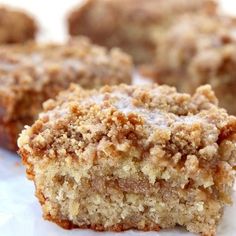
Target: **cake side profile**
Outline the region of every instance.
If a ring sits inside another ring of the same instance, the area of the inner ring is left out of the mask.
[[[177,15],[187,12],[206,12],[213,15],[216,11],[217,7],[216,1],[208,0],[202,0],[194,1],[182,0],[178,1],[174,0],[148,0],[150,1],[142,0],[89,0],[83,1],[82,5],[74,8],[68,15],[68,28],[69,34],[73,36],[78,35],[84,35],[90,38],[95,43],[111,48],[115,46],[123,49],[123,50],[131,55],[136,63],[150,63],[154,59],[156,44],[153,34],[162,34],[162,31],[166,29],[171,22],[174,21]]]
[[[104,87],[99,90],[86,91],[73,84],[67,91],[61,92],[57,98],[44,103],[44,110],[34,124],[23,131],[18,139],[19,151],[27,171],[28,178],[34,181],[37,196],[42,206],[44,218],[60,225],[65,228],[89,228],[101,231],[106,230],[122,231],[128,229],[151,230],[158,230],[162,228],[171,228],[177,225],[183,226],[189,231],[209,236],[216,234],[216,227],[222,215],[224,206],[231,203],[231,195],[234,179],[234,170],[236,155],[235,139],[236,125],[236,118],[228,115],[224,109],[218,108],[215,96],[209,85],[197,89],[193,96],[176,92],[175,88],[155,85],[131,86],[125,85]]]
[[[236,113],[236,108],[234,105],[236,90],[236,75],[235,71],[236,61],[236,39],[235,35],[236,23],[236,19],[225,16],[215,16],[210,17],[204,14],[192,15],[188,14],[180,17],[178,21],[170,27],[168,31],[161,36],[157,34],[157,43],[159,47],[156,52],[156,61],[153,74],[148,74],[161,84],[166,84],[176,86],[179,91],[191,93],[199,86],[205,84],[210,84],[220,102],[220,106],[226,108],[229,113],[235,115]],[[143,74],[147,75],[144,70]]]
[[[16,9],[6,6],[0,5],[0,44],[22,43],[35,38],[37,31],[37,25],[34,19],[26,13],[20,10]]]
[[[0,123],[3,130],[0,134],[2,141],[6,135],[8,140],[14,140],[14,143],[9,143],[10,146],[16,145],[16,138],[13,134],[18,134],[25,124],[32,124],[32,123],[42,108],[42,102],[57,95],[61,90],[68,88],[70,83],[78,83],[85,88],[96,88],[107,84],[112,85],[123,83],[131,83],[133,66],[130,57],[118,49],[112,49],[109,51],[101,47],[93,45],[85,38],[74,39],[63,45],[51,44],[42,45],[34,43],[28,43],[23,45],[9,46],[1,46],[0,59]]]

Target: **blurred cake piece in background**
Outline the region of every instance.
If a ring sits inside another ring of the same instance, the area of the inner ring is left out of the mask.
[[[90,41],[84,38],[76,38],[64,44],[45,44],[27,43],[23,45],[9,45],[0,47],[0,145],[12,150],[16,149],[16,140],[19,133],[25,124],[31,124],[41,110],[44,101],[55,96],[60,91],[67,88],[70,83],[77,83],[84,88],[90,89],[99,87],[105,85],[113,85],[123,83],[131,83],[133,68],[131,57],[117,49],[106,50],[105,48],[91,44]]]
[[[236,107],[234,103],[236,99],[236,19],[228,16],[215,15],[210,17],[204,14],[188,14],[180,17],[163,35],[157,35],[156,40],[159,46],[156,51],[156,60],[154,66],[142,66],[140,70],[146,76],[153,77],[155,81],[161,84],[166,84],[174,86],[180,91],[184,92],[193,93],[198,86],[205,84],[210,84],[215,92],[221,107],[226,108],[229,113],[236,115]]]
[[[10,6],[0,5],[0,44],[21,43],[35,38],[37,31],[37,26],[36,22],[33,18],[32,16],[28,15],[28,13],[24,12],[24,11],[9,7]]]
[[[188,12],[206,12],[213,15],[216,12],[217,6],[216,2],[212,0],[195,0],[191,1],[187,0],[85,0],[82,5],[74,8],[68,16],[68,28],[69,34],[73,36],[78,35],[84,35],[89,37],[93,42],[110,48],[116,46],[121,48],[128,53],[133,56],[135,63],[150,63],[153,59],[155,55],[156,42],[154,40],[153,36],[157,33],[161,33],[171,22],[175,21],[177,15]]]

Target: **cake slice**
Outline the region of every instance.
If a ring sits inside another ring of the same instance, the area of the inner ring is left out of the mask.
[[[159,46],[156,52],[156,59],[154,71],[150,76],[154,77],[157,83],[171,85],[177,87],[179,91],[191,93],[199,86],[205,84],[210,84],[215,92],[221,107],[225,107],[230,114],[236,115],[236,108],[234,101],[236,98],[236,74],[235,70],[236,64],[236,19],[226,16],[210,16],[203,14],[188,14],[178,18],[178,19],[160,38],[159,34],[156,38]],[[143,71],[143,75],[149,75]]]
[[[197,12],[206,12],[209,14],[215,13],[217,8],[216,0],[197,0],[192,1],[186,0],[85,0],[77,7],[73,8],[68,17],[68,28],[69,34],[73,36],[78,35],[84,35],[89,37],[93,42],[110,48],[116,46],[121,48],[128,53],[133,56],[135,62],[139,64],[152,62],[155,56],[156,43],[155,40],[154,35],[162,33],[172,22],[176,20],[176,16],[188,12],[196,13]]]
[[[22,11],[17,9],[12,8],[8,6],[0,5],[0,44],[21,43],[34,39],[36,35],[37,31],[37,25],[33,17]]]
[[[121,231],[130,229],[147,230],[158,230],[162,228],[171,228],[177,225],[183,226],[189,231],[209,236],[214,235],[225,205],[232,203],[231,195],[234,179],[234,170],[236,155],[236,118],[228,115],[226,111],[217,107],[217,100],[209,85],[198,88],[193,96],[186,94],[177,93],[174,87],[152,85],[134,86],[125,85],[115,86],[105,86],[99,90],[87,91],[73,84],[67,91],[61,92],[57,98],[44,103],[44,110],[34,124],[23,131],[18,139],[19,151],[27,171],[28,178],[34,182],[36,189],[36,194],[42,206],[44,218],[54,222],[65,228],[88,228],[101,231],[106,230]]]
[[[63,45],[55,44],[48,44],[42,45],[34,43],[28,43],[23,45],[7,46],[0,47],[0,128],[3,132],[0,132],[0,145],[15,150],[17,137],[19,133],[25,124],[31,124],[37,116],[41,109],[42,102],[55,96],[60,91],[67,88],[71,82],[78,83],[84,88],[96,88],[105,85],[112,85],[122,83],[131,83],[133,66],[130,57],[122,52],[118,49],[113,49],[109,51],[101,47],[93,45],[85,38],[74,39]],[[9,143],[5,140],[11,140]]]

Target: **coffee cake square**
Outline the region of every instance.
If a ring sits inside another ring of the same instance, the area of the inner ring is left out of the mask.
[[[57,98],[44,103],[44,111],[40,114],[39,118],[31,127],[27,127],[21,134],[18,143],[23,162],[26,167],[28,178],[34,181],[37,196],[42,206],[44,218],[54,222],[65,228],[89,228],[100,231],[107,230],[121,231],[130,229],[149,230],[158,230],[162,228],[171,228],[179,224],[192,232],[210,236],[215,234],[217,225],[222,215],[224,206],[231,203],[231,195],[234,179],[234,169],[236,158],[236,118],[228,115],[226,111],[217,106],[217,100],[210,86],[199,87],[193,95],[178,93],[175,88],[155,85],[135,86],[124,85],[103,87],[99,90],[86,91],[76,85],[72,85],[67,91],[61,92]]]

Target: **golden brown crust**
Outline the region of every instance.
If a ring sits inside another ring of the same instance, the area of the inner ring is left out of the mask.
[[[0,6],[0,44],[11,43],[22,43],[35,38],[37,31],[37,26],[35,20],[30,16],[24,12],[19,10],[13,9],[9,7],[5,6]],[[10,29],[15,29],[13,30],[8,30]]]
[[[95,88],[107,84],[131,83],[132,73],[132,62],[129,56],[116,49],[109,50],[93,45],[85,38],[76,38],[63,45],[57,44],[50,44],[42,45],[34,43],[28,43],[23,45],[7,46],[2,46],[0,54],[0,120],[4,134],[8,133],[9,139],[0,139],[3,146],[14,146],[16,141],[15,137],[19,134],[18,124],[21,120],[28,119],[29,121],[21,125],[31,124],[41,109],[42,102],[49,98],[53,97],[60,91],[68,87],[71,82],[78,83],[85,88]],[[7,123],[11,123],[11,127],[4,131],[4,126],[8,127]],[[9,144],[5,143],[9,141]]]
[[[33,166],[29,161],[28,163],[27,156],[27,152],[23,150],[19,151],[18,151],[21,156],[22,163],[26,166],[28,166],[27,171],[26,169],[27,177],[28,179],[33,180],[35,176],[34,177]],[[37,195],[38,194],[36,194],[40,202],[42,205],[45,201],[44,197],[43,199],[41,194],[39,194]]]
[[[78,226],[100,230],[124,230],[128,229],[151,230],[156,230],[160,228],[171,228],[178,224],[183,226],[192,232],[203,233],[207,235],[214,235],[225,205],[231,203],[231,195],[234,179],[234,170],[236,155],[236,118],[228,115],[225,110],[217,107],[217,100],[209,86],[200,87],[193,96],[177,93],[175,89],[167,86],[148,85],[142,86],[131,86],[125,85],[104,87],[99,90],[86,91],[73,84],[67,91],[61,92],[57,98],[44,103],[44,112],[39,115],[39,119],[30,127],[23,131],[18,141],[22,158],[27,170],[28,177],[35,182],[36,194],[42,206],[44,217],[66,228]]]
[[[124,224],[117,224],[112,226],[108,228],[106,228],[102,225],[95,224],[89,225],[80,225],[80,226],[73,224],[73,222],[69,220],[63,220],[56,218],[54,218],[50,215],[43,216],[45,220],[51,221],[55,223],[61,227],[68,230],[79,228],[80,229],[89,229],[102,232],[106,231],[121,232],[128,230],[136,229],[131,226]],[[150,226],[146,226],[138,230],[145,231],[160,231],[161,229],[157,224],[156,225]]]

